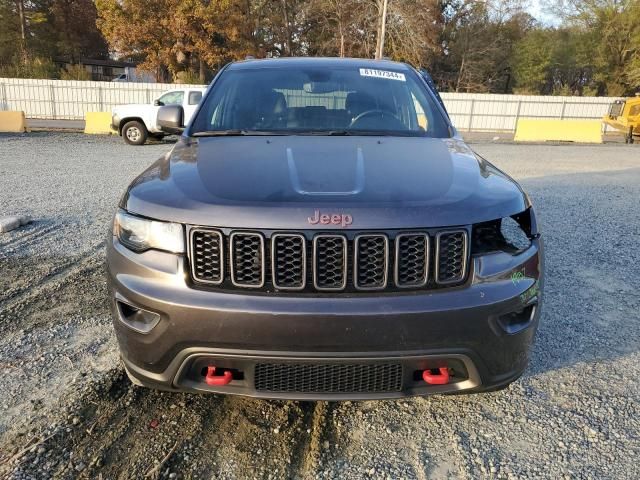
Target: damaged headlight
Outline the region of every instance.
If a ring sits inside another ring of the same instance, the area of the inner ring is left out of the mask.
[[[166,251],[174,253],[184,253],[185,249],[185,245],[183,228],[181,224],[157,221],[144,218],[132,215],[119,208],[114,220],[114,232],[122,244],[131,250],[138,252],[142,252],[150,249],[154,249]]]
[[[535,228],[535,220],[530,208],[521,213],[510,217],[506,217],[492,221],[480,223],[473,226],[473,243],[472,247],[473,253],[488,253],[494,251],[502,251],[515,254],[530,247],[532,238],[536,235]]]

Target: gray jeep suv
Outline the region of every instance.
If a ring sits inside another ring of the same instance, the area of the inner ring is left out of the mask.
[[[181,106],[162,107],[157,121],[166,132],[183,132],[175,147],[134,180],[120,202],[107,248],[109,286],[115,329],[126,371],[134,383],[154,388],[294,399],[362,399],[497,390],[518,378],[525,370],[541,310],[543,249],[531,203],[517,183],[474,152],[460,139],[428,75],[404,64],[387,61],[303,58],[243,61],[226,66],[212,82],[190,124],[183,129]]]

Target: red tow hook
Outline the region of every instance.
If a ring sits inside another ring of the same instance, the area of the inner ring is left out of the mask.
[[[428,369],[423,371],[423,380],[427,383],[431,385],[443,385],[448,383],[450,379],[449,371],[447,367],[441,367],[436,369]]]
[[[205,378],[206,383],[211,386],[223,386],[228,384],[233,380],[233,375],[231,371],[227,370],[222,373],[222,375],[216,375],[216,366],[207,366],[207,372]]]

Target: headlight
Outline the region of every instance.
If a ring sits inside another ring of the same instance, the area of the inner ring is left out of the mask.
[[[535,226],[532,217],[532,211],[529,209],[521,213],[513,216],[473,225],[473,253],[487,253],[497,251],[502,251],[514,254],[518,253],[528,248],[531,244],[531,239],[535,236],[534,231]]]
[[[500,232],[505,241],[508,246],[512,247],[517,251],[523,250],[529,247],[531,243],[529,238],[520,225],[514,218],[506,217],[501,220]]]
[[[114,232],[122,244],[128,248],[136,252],[142,252],[151,249],[163,250],[174,253],[184,253],[185,249],[183,228],[181,224],[150,220],[132,215],[119,208],[114,220]]]

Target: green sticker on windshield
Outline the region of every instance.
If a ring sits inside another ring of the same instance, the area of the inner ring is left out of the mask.
[[[381,70],[365,68],[360,68],[359,71],[361,76],[389,79],[401,81],[405,82],[406,80],[404,74],[398,72]]]

